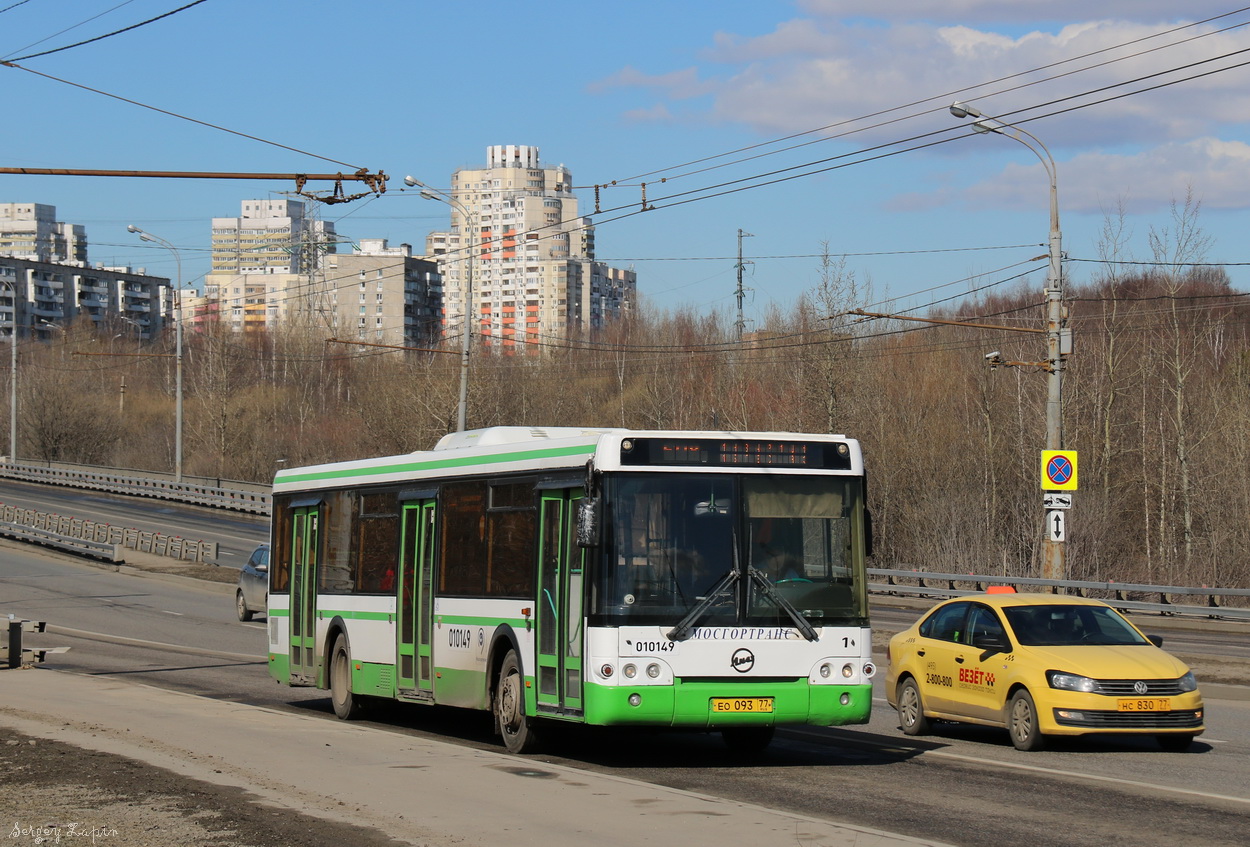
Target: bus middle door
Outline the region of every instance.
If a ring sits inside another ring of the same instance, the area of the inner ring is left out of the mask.
[[[425,500],[417,503],[404,503],[403,511],[400,577],[397,584],[398,644],[397,686],[399,693],[424,699],[433,699],[433,677],[431,652],[433,608],[433,572],[435,560],[435,500]]]
[[[539,711],[567,713],[580,713],[582,709],[582,672],[584,551],[576,543],[576,508],[582,494],[580,489],[544,492],[541,498],[539,567],[535,617],[537,642],[536,659],[537,688],[536,699]]]

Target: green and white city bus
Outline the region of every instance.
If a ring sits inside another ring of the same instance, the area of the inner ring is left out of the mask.
[[[775,726],[865,724],[870,713],[872,664],[865,563],[868,534],[862,454],[857,441],[836,435],[500,427],[446,435],[432,451],[283,470],[274,481],[268,629],[270,674],[286,684],[329,689],[337,716],[351,719],[372,698],[490,710],[509,751],[532,751],[545,724],[572,723],[669,727],[720,732],[731,747],[758,750],[769,743]]]

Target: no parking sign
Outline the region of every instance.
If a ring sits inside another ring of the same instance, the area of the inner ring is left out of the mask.
[[[1064,451],[1046,450],[1041,452],[1041,487],[1045,490],[1076,490],[1078,486],[1077,461],[1077,451]]]

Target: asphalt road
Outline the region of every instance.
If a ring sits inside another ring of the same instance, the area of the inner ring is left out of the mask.
[[[1244,844],[1250,797],[1250,688],[1215,686],[1203,689],[1208,702],[1208,730],[1188,754],[1162,753],[1152,740],[1056,740],[1046,751],[1027,755],[1014,750],[1001,730],[949,727],[920,740],[904,737],[879,695],[871,724],[860,728],[783,730],[764,758],[748,763],[730,756],[716,736],[635,731],[569,730],[542,756],[514,757],[519,763],[545,764],[740,801],[798,814],[972,847],[1008,844],[1061,845]],[[0,612],[49,620],[53,631],[41,637],[46,644],[72,646],[72,651],[52,657],[48,667],[135,682],[334,722],[324,691],[280,687],[265,674],[264,619],[244,625],[233,618],[232,585],[136,572],[118,572],[7,543],[0,552]],[[493,755],[501,750],[482,715],[454,710],[388,707],[376,712],[359,727],[384,736],[437,742]],[[1246,641],[1244,631],[1208,634],[1218,650]],[[1169,637],[1203,644],[1203,633],[1173,629]],[[915,611],[880,612],[878,618],[914,615]]]

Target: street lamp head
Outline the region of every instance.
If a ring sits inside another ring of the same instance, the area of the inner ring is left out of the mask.
[[[959,119],[970,117],[978,118],[982,117],[982,113],[974,107],[960,101],[955,101],[949,108],[950,113],[955,117]]]
[[[410,187],[415,187],[421,185],[420,182],[410,175],[404,177],[404,184]]]
[[[127,226],[128,232],[135,233],[141,233],[143,230],[132,224]]]

